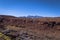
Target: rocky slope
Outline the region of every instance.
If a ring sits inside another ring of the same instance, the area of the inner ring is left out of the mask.
[[[0,32],[1,32],[5,35],[10,37],[11,39],[12,40],[59,40],[60,38],[60,17],[56,17],[52,18],[48,17],[38,18],[32,18],[18,17],[10,16],[4,15],[0,15]]]

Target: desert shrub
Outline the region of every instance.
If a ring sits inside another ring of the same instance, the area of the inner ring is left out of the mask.
[[[21,25],[17,26],[15,27],[25,28],[27,26]]]
[[[11,40],[10,37],[9,37],[5,35],[0,32],[0,38],[3,38],[5,40]]]
[[[0,18],[0,22],[3,22],[4,18]]]
[[[44,22],[43,24],[48,24],[48,22]]]
[[[57,23],[56,24],[56,25],[60,25],[60,22],[59,22]]]
[[[5,30],[6,29],[4,25],[0,25],[0,29]]]
[[[56,25],[56,22],[52,21],[54,22],[49,22],[48,26],[52,28]]]

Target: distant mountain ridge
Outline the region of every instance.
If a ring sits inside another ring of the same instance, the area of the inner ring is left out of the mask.
[[[42,16],[27,16],[27,18],[42,18]]]
[[[17,16],[5,15],[0,15],[0,17],[12,17],[17,18],[15,17],[20,18],[60,18],[60,17],[49,17],[37,16],[27,15],[29,16],[21,16],[17,17]]]

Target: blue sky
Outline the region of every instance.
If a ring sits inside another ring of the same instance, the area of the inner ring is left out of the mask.
[[[0,15],[7,15],[20,16],[26,16],[30,15],[35,16],[35,15],[42,16],[52,17],[56,16],[54,17],[58,16],[59,18],[60,14],[60,0],[0,0]]]

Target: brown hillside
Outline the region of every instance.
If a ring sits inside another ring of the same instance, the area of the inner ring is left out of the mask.
[[[48,17],[43,17],[43,18],[22,18],[22,17],[6,16],[6,15],[0,15],[0,30],[3,34],[8,35],[8,36],[13,38],[13,40],[20,40],[18,39],[19,38],[21,37],[21,40],[59,40],[60,39],[60,17],[56,17],[56,18],[50,18],[50,17],[48,18]],[[30,38],[30,37],[32,35],[33,37]],[[28,35],[27,38],[26,35]],[[22,39],[23,37],[24,39]],[[20,35],[18,36],[18,35]],[[25,37],[24,36],[25,36]]]

